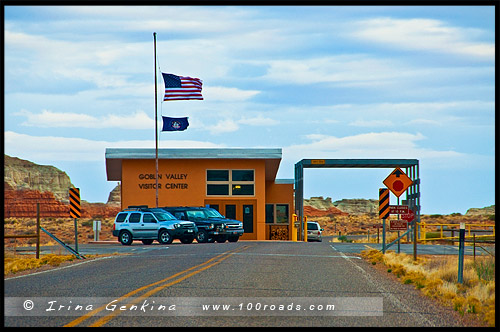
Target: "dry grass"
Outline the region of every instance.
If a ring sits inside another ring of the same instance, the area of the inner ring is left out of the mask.
[[[413,260],[413,256],[405,254],[397,254],[389,250],[385,255],[377,250],[362,251],[362,256],[375,264],[380,263],[386,265],[388,273],[394,273],[404,284],[412,284],[427,296],[437,299],[446,305],[450,305],[461,314],[474,314],[491,326],[495,326],[495,259],[491,257],[482,257],[474,259],[467,256],[464,261],[463,283],[458,283],[458,256],[432,256]]]
[[[50,254],[39,257],[41,259],[37,259],[34,257],[4,257],[4,275],[13,274],[24,271],[36,269],[46,265],[55,266],[59,266],[62,262],[71,261],[77,258],[72,255],[63,255]]]

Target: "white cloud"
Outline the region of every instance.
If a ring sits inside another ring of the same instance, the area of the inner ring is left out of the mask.
[[[105,148],[155,148],[155,140],[106,141],[102,141],[80,138],[63,137],[53,136],[34,136],[8,131],[4,133],[5,145],[5,154],[37,162],[45,162],[49,164],[58,161],[71,161],[75,162],[82,161],[103,161],[105,157]],[[204,141],[184,140],[160,140],[159,148],[193,148],[224,147],[222,145]]]
[[[232,102],[237,101],[244,101],[249,99],[255,96],[260,93],[260,91],[252,90],[243,90],[236,88],[232,88],[216,86],[204,86],[202,92],[205,100],[216,101],[228,101]]]
[[[129,115],[121,115],[111,114],[99,117],[92,116],[87,114],[78,113],[55,112],[48,110],[44,110],[40,113],[36,114],[23,110],[16,114],[27,117],[27,119],[22,125],[36,127],[65,127],[70,128],[74,127],[85,128],[113,128],[136,129],[149,129],[154,127],[154,120],[149,117],[144,111],[138,111]]]
[[[207,127],[207,128],[211,133],[212,134],[219,134],[237,131],[239,128],[238,124],[233,120],[229,119],[225,119],[220,121],[215,125]]]
[[[210,132],[210,133],[215,135],[225,133],[232,132],[236,131],[240,129],[240,125],[246,125],[262,127],[269,126],[277,125],[279,122],[273,119],[264,117],[262,115],[258,115],[258,116],[250,118],[244,117],[238,120],[229,119],[225,119],[217,122],[217,124],[212,126],[207,126],[207,128]]]
[[[376,85],[380,85],[387,81],[400,76],[401,68],[393,61],[390,62],[382,59],[371,58],[364,55],[351,54],[349,55],[338,55],[322,57],[316,57],[297,60],[273,60],[266,62],[269,66],[269,68],[265,78],[273,81],[300,84],[328,83],[329,82],[348,82],[354,85],[358,84],[363,85],[368,82]]]
[[[451,150],[440,151],[421,147],[416,143],[427,139],[420,133],[414,134],[399,132],[383,132],[377,133],[373,132],[358,135],[339,137],[324,135],[309,135],[305,136],[313,142],[303,144],[292,145],[283,149],[283,157],[284,163],[294,163],[299,160],[304,159],[400,159],[418,159],[430,164],[432,168],[442,168],[455,167],[461,163],[473,163],[476,157]]]
[[[444,53],[451,53],[490,59],[494,59],[495,53],[495,47],[494,43],[477,42],[471,39],[482,32],[477,29],[470,29],[451,26],[441,21],[433,19],[424,19],[420,18],[412,19],[376,18],[358,21],[351,25],[353,31],[351,35],[357,38],[398,48],[413,50],[433,51]]]
[[[244,117],[237,122],[240,124],[256,126],[268,126],[275,125],[279,124],[279,121],[269,118],[263,117],[262,115],[258,115],[258,116],[252,118],[248,118]]]
[[[376,120],[356,120],[350,123],[349,124],[349,125],[359,127],[387,127],[392,126],[395,124],[390,120],[380,120],[374,119]]]

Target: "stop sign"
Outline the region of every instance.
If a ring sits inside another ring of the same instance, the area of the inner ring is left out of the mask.
[[[406,220],[408,222],[414,221],[413,220],[415,216],[414,212],[410,209],[409,208],[408,214],[405,214],[401,215],[401,219]]]

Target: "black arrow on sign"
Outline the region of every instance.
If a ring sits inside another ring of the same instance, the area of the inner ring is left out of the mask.
[[[393,173],[398,178],[401,176],[399,175],[405,174],[403,172],[398,169],[396,169]]]

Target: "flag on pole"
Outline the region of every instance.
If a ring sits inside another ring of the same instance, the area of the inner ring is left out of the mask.
[[[171,74],[162,73],[165,85],[165,90],[164,101],[177,100],[203,100],[203,97],[201,93],[202,87],[202,82],[199,78],[195,78],[180,76],[178,76]]]
[[[162,116],[163,120],[163,126],[162,131],[182,131],[186,130],[189,125],[187,117],[179,118],[175,118]]]

